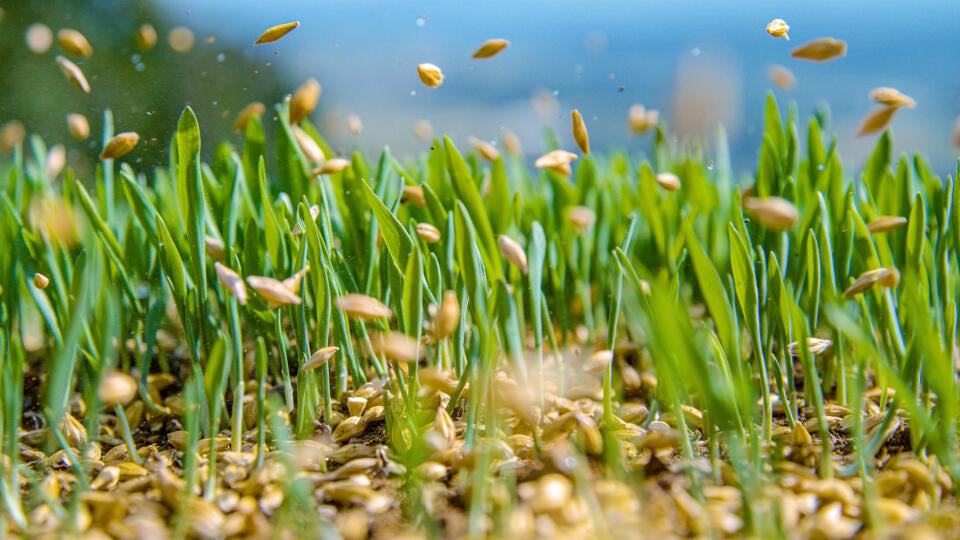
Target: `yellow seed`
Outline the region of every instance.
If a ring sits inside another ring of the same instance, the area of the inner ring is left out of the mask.
[[[417,64],[417,72],[420,79],[423,84],[431,88],[439,87],[443,82],[444,76],[440,68],[433,64],[427,63]]]
[[[887,106],[876,109],[866,116],[858,129],[857,134],[859,136],[876,133],[884,130],[890,122],[898,109],[896,106]]]
[[[784,37],[787,40],[789,40],[788,32],[790,27],[783,19],[773,19],[766,27],[766,32],[770,35],[776,38]]]
[[[7,152],[11,151],[24,140],[26,133],[25,126],[18,120],[11,120],[0,127],[0,150]]]
[[[509,40],[497,38],[498,39],[491,39],[486,41],[472,54],[472,58],[477,59],[485,59],[493,57],[510,45]]]
[[[186,53],[193,49],[195,42],[195,38],[193,33],[188,27],[179,26],[171,30],[168,36],[168,41],[172,50],[179,53]]]
[[[468,140],[469,143],[486,161],[493,162],[500,158],[500,153],[493,145],[483,140],[473,137],[469,137]]]
[[[338,307],[343,311],[345,315],[365,321],[371,321],[379,319],[388,319],[392,317],[392,312],[387,306],[375,298],[362,294],[353,293],[342,296],[338,300]]]
[[[287,34],[300,26],[300,21],[295,21],[274,26],[269,28],[262,33],[254,43],[256,45],[274,42],[285,36]]]
[[[301,370],[310,370],[315,369],[324,365],[339,351],[339,347],[333,346],[329,346],[320,349],[312,354],[308,361],[302,366]]]
[[[41,290],[46,289],[49,284],[49,278],[44,275],[40,273],[35,273],[33,279],[33,283],[36,288]]]
[[[574,206],[569,209],[569,218],[574,227],[578,232],[582,233],[594,224],[596,219],[596,213],[591,208],[584,206]]]
[[[799,213],[796,207],[790,202],[779,197],[759,198],[749,197],[744,200],[744,210],[753,218],[766,228],[777,231],[785,231],[795,226],[799,220]]]
[[[247,304],[247,296],[246,287],[241,277],[231,269],[218,262],[215,262],[215,271],[221,285],[228,291],[236,297],[238,302],[242,305]]]
[[[832,344],[832,340],[812,337],[808,337],[806,341],[808,350],[811,354],[816,355],[824,353]],[[794,357],[799,357],[799,342],[793,342],[788,345],[788,353]]]
[[[311,174],[318,175],[333,174],[341,171],[352,165],[349,160],[341,158],[333,158],[326,161],[319,167],[313,170]]]
[[[412,131],[415,136],[419,139],[424,141],[429,140],[432,135],[433,130],[431,125],[428,121],[420,119],[414,122],[412,126]]]
[[[73,29],[66,28],[58,31],[57,38],[61,48],[68,53],[75,56],[86,58],[93,54],[93,49],[86,37],[80,32]]]
[[[78,66],[69,60],[62,56],[57,56],[56,61],[61,70],[70,82],[85,93],[90,93],[91,89],[89,84],[83,73]]]
[[[321,163],[325,161],[325,155],[317,142],[305,131],[297,125],[292,125],[291,130],[298,145],[302,152],[309,162],[316,163]]]
[[[827,37],[813,40],[793,50],[791,53],[792,58],[814,61],[826,61],[846,55],[847,50],[847,45],[845,41]]]
[[[402,189],[401,200],[402,203],[408,203],[421,208],[427,208],[424,195],[423,188],[419,186],[404,185]]]
[[[513,132],[508,129],[503,129],[501,136],[501,141],[505,150],[510,154],[516,156],[520,156],[523,152],[519,137]]]
[[[791,433],[791,439],[793,443],[799,446],[809,446],[813,441],[811,435],[801,422],[796,422]]]
[[[427,243],[435,243],[439,242],[441,235],[440,231],[434,225],[427,223],[417,223],[416,229],[418,236]]]
[[[767,78],[775,85],[782,90],[787,91],[793,90],[796,85],[796,78],[792,71],[781,65],[771,65],[767,71]]]
[[[53,42],[53,33],[49,27],[42,23],[33,23],[27,29],[25,37],[27,46],[31,51],[37,54],[44,54],[49,50]]]
[[[106,374],[101,377],[98,389],[98,397],[106,406],[125,405],[134,399],[137,393],[138,385],[137,380],[125,373],[117,371],[113,371]]]
[[[288,289],[291,293],[296,294],[299,292],[302,280],[311,267],[307,264],[299,271],[293,275],[285,279],[281,282],[284,287]]]
[[[246,281],[267,303],[270,308],[274,309],[284,305],[299,305],[301,302],[301,298],[292,292],[281,282],[273,278],[262,276],[248,276]]]
[[[459,323],[461,312],[458,300],[455,292],[451,291],[447,291],[444,295],[440,307],[434,320],[434,334],[437,340],[442,340],[451,335]]]
[[[536,160],[534,164],[536,168],[545,168],[569,177],[570,171],[569,163],[579,157],[576,154],[562,150],[555,150],[543,155]]]
[[[57,144],[50,148],[46,159],[45,170],[46,178],[53,180],[63,171],[66,163],[66,152],[65,147],[61,144]]]
[[[907,218],[900,216],[881,216],[876,218],[867,224],[867,229],[871,232],[876,234],[888,232],[904,225],[907,223]]]
[[[895,107],[900,107],[904,106],[913,109],[916,105],[916,101],[912,98],[891,87],[878,87],[869,92],[869,97],[876,102],[883,105]]]
[[[289,113],[289,120],[291,124],[297,124],[309,116],[315,109],[323,89],[316,79],[310,78],[299,87],[294,93],[291,99]]]
[[[73,137],[79,140],[86,140],[90,134],[90,129],[88,121],[84,115],[77,113],[71,113],[67,115],[67,121],[68,129]]]
[[[523,274],[527,274],[528,270],[528,266],[526,254],[520,245],[513,239],[505,235],[501,235],[498,239],[500,249],[505,259],[519,269]]]
[[[579,110],[575,109],[571,112],[572,122],[572,126],[573,136],[578,146],[583,154],[586,155],[590,153],[589,138],[585,123]]]
[[[880,268],[863,272],[848,289],[842,295],[847,298],[866,291],[878,284],[886,288],[892,288],[896,287],[900,279],[899,271],[895,268]]]
[[[233,126],[233,130],[236,132],[244,132],[248,123],[253,116],[261,117],[266,113],[266,108],[264,104],[260,102],[252,102],[243,108],[238,114]]]
[[[656,175],[656,181],[662,188],[668,191],[676,191],[680,189],[681,185],[679,177],[673,173],[667,172],[661,172]]]
[[[640,104],[635,104],[629,108],[628,117],[628,124],[632,133],[637,134],[643,133],[656,126],[659,118],[659,112],[655,110],[646,110],[644,106]]]
[[[358,116],[352,114],[347,117],[347,128],[351,135],[358,136],[362,133],[363,128],[363,124],[361,120]]]
[[[158,34],[152,25],[148,23],[143,23],[138,29],[136,33],[135,38],[137,45],[140,50],[145,52],[151,50],[155,47],[158,40]]]
[[[418,360],[419,344],[416,340],[403,334],[396,332],[389,333],[375,333],[370,336],[372,348],[375,354],[385,356],[387,359],[398,362],[413,362]]]
[[[117,159],[125,155],[135,148],[139,141],[139,135],[135,132],[123,132],[113,137],[105,146],[99,157],[101,160],[112,159]]]

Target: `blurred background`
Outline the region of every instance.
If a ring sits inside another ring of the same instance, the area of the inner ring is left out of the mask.
[[[434,135],[448,134],[463,145],[471,135],[496,143],[504,127],[516,132],[531,158],[543,151],[542,128],[552,125],[566,148],[573,149],[569,111],[576,107],[583,113],[594,150],[626,149],[638,156],[650,147],[650,135],[632,136],[626,122],[628,108],[636,102],[660,111],[660,119],[682,138],[711,138],[720,122],[727,128],[735,172],[753,172],[761,139],[764,97],[772,90],[782,105],[794,103],[804,126],[815,110],[829,107],[829,133],[836,133],[845,163],[859,168],[878,136],[855,137],[860,122],[875,106],[866,95],[873,87],[892,86],[917,100],[917,108],[898,111],[892,125],[896,153],[922,153],[940,175],[956,173],[954,122],[960,112],[960,31],[960,4],[947,0],[918,0],[909,2],[811,0],[804,2],[673,0],[669,2],[606,0],[493,0],[485,2],[346,0],[264,2],[251,0],[75,1],[16,0],[0,2],[0,125],[16,120],[51,144],[64,142],[70,164],[87,170],[101,147],[98,135],[80,143],[69,136],[64,115],[73,111],[85,114],[98,134],[104,107],[113,109],[118,131],[136,130],[142,135],[141,146],[128,158],[148,167],[167,163],[166,149],[180,110],[189,103],[198,113],[207,155],[221,137],[242,140],[230,130],[237,112],[251,100],[273,105],[311,76],[324,88],[313,121],[337,149],[376,149],[387,144],[399,155],[425,151],[430,143],[414,137],[412,126],[418,120],[429,122]],[[62,52],[55,40],[46,51],[32,52],[27,43],[28,29],[39,22],[55,33],[63,27],[79,29],[91,42],[95,54],[78,62],[94,89],[88,96],[68,84],[53,59]],[[793,60],[789,53],[796,46],[823,35],[847,41],[848,55],[823,64]],[[269,26],[295,20],[303,25],[276,43],[253,46],[253,41]],[[425,61],[441,66],[447,78],[436,90],[423,86],[417,78],[416,65]],[[469,56],[484,40],[496,37],[510,40],[512,45],[495,58],[477,61]],[[797,81],[792,91],[779,88],[768,79],[768,69],[776,63],[790,69]],[[151,23],[160,37],[155,48],[142,52],[133,37],[142,23]],[[174,27],[187,27],[195,37],[189,51],[175,52],[169,42]],[[790,23],[790,41],[770,37],[763,29],[775,17]]]

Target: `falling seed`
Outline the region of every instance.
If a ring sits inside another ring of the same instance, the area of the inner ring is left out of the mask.
[[[49,278],[44,275],[40,273],[35,273],[33,277],[33,283],[36,288],[41,290],[46,289],[49,284]]]
[[[570,168],[569,163],[578,157],[576,154],[562,150],[555,150],[545,154],[537,159],[534,164],[536,168],[545,168],[566,176],[570,176]]]
[[[496,39],[491,39],[486,41],[472,54],[472,58],[477,59],[485,59],[490,58],[498,54],[511,44],[508,40],[498,38]]]
[[[101,376],[97,392],[99,398],[106,406],[125,405],[134,399],[138,390],[138,383],[133,377],[125,373],[118,371],[111,371]]]
[[[506,260],[518,268],[524,274],[528,274],[528,266],[526,254],[520,245],[513,239],[505,235],[501,235],[498,239],[499,246],[502,253]]]
[[[412,131],[415,136],[419,139],[425,141],[429,140],[432,135],[433,130],[431,125],[428,121],[420,119],[414,122],[412,126]]]
[[[129,153],[139,143],[139,135],[135,132],[123,132],[113,137],[105,146],[99,157],[101,160],[112,159],[117,159]]]
[[[307,371],[315,369],[324,365],[339,351],[339,347],[333,346],[329,346],[320,349],[313,353],[305,364],[301,368],[301,370]]]
[[[326,161],[319,167],[312,171],[312,175],[318,175],[333,174],[341,171],[352,165],[349,160],[342,158],[333,158]]]
[[[776,231],[782,231],[789,230],[799,222],[799,213],[797,209],[791,202],[779,197],[758,198],[749,197],[744,200],[744,209],[749,215],[766,228]]]
[[[18,145],[22,143],[26,135],[26,131],[23,123],[17,120],[11,120],[0,127],[0,148],[5,152],[10,152]]]
[[[418,360],[419,345],[416,340],[408,336],[396,332],[386,333],[377,332],[370,335],[371,347],[375,354],[384,356],[389,360],[397,362],[414,362]]]
[[[358,116],[352,114],[347,117],[347,127],[350,134],[355,136],[359,136],[362,132],[363,128],[363,124],[361,120]]]
[[[832,344],[832,340],[812,337],[808,337],[806,341],[808,351],[814,355],[819,355],[827,351]],[[793,357],[799,357],[799,342],[793,342],[788,345],[788,353]]]
[[[403,185],[400,201],[403,203],[408,203],[423,209],[427,207],[422,187],[417,186]]]
[[[500,153],[493,145],[483,140],[473,137],[469,137],[468,142],[483,158],[489,162],[493,162],[500,158]]]
[[[668,191],[676,191],[680,189],[681,185],[679,177],[675,174],[668,172],[661,172],[656,175],[656,181],[662,188]]]
[[[264,31],[254,43],[254,45],[257,45],[274,42],[285,36],[287,34],[300,26],[300,22],[298,21],[291,22],[282,24],[271,27]]]
[[[293,293],[281,282],[273,278],[262,276],[248,276],[246,280],[249,285],[265,300],[271,309],[275,309],[283,305],[298,305],[302,302],[298,295]]]
[[[310,268],[309,264],[307,264],[299,271],[293,275],[285,279],[281,282],[283,286],[293,294],[298,294],[303,278],[308,272]]]
[[[246,305],[247,301],[247,294],[246,287],[241,277],[231,269],[216,261],[214,267],[220,284],[229,292],[236,297],[238,302],[242,305]]]
[[[440,231],[434,225],[427,223],[419,223],[416,227],[416,231],[419,237],[425,242],[430,244],[439,242],[441,235]]]
[[[570,208],[568,216],[575,229],[580,233],[584,232],[594,224],[596,220],[596,214],[591,208],[584,206],[575,206]]]
[[[790,53],[793,58],[820,62],[829,60],[846,55],[847,45],[845,41],[827,37],[815,39],[795,49]]]
[[[886,106],[874,110],[866,116],[858,129],[857,134],[859,136],[876,133],[884,130],[891,121],[898,108],[895,106]]]
[[[322,91],[322,87],[315,78],[310,78],[301,85],[294,93],[291,99],[289,113],[289,120],[291,124],[297,124],[309,116],[315,109]]]
[[[451,335],[459,323],[461,312],[459,303],[455,292],[446,290],[439,309],[433,323],[434,336],[438,341],[442,340]]]
[[[585,124],[581,114],[577,108],[571,111],[572,123],[572,129],[574,138],[578,146],[583,154],[586,155],[590,153],[589,138]]]
[[[842,295],[847,298],[866,291],[878,284],[883,287],[891,289],[896,287],[900,279],[900,272],[895,268],[880,268],[863,272],[848,289]]]
[[[790,27],[783,19],[773,19],[766,27],[766,32],[770,35],[776,38],[782,37],[789,41],[788,31]]]
[[[42,23],[33,23],[27,29],[25,37],[27,46],[31,51],[37,54],[44,54],[49,50],[53,42],[53,32],[49,27]]]
[[[519,156],[523,153],[519,137],[515,133],[508,129],[503,129],[501,135],[501,140],[503,147],[510,155]]]
[[[876,234],[888,232],[898,228],[906,224],[908,220],[904,217],[900,216],[881,216],[876,218],[867,224],[867,229],[871,232]]]
[[[179,53],[186,53],[193,49],[195,42],[195,38],[193,33],[188,27],[180,26],[172,29],[168,36],[168,41],[172,50]]]
[[[79,140],[86,140],[90,134],[90,129],[88,121],[84,115],[77,113],[69,113],[66,118],[67,120],[68,129],[73,137]]]
[[[73,29],[65,28],[58,31],[57,36],[58,41],[62,49],[69,54],[83,58],[87,58],[93,54],[93,49],[86,37],[80,32]]]
[[[891,87],[879,87],[870,91],[868,95],[871,99],[880,104],[893,107],[903,107],[914,108],[917,102],[912,98]]]
[[[62,56],[57,56],[56,61],[61,70],[71,83],[85,93],[90,93],[91,89],[89,84],[83,73],[78,66],[69,60]]]
[[[420,79],[423,84],[431,88],[439,87],[443,82],[444,76],[440,68],[433,64],[427,63],[417,64],[417,72]]]
[[[348,316],[353,317],[367,322],[379,319],[388,319],[392,317],[392,312],[387,306],[375,298],[362,294],[352,293],[343,296],[338,299],[338,307]]]
[[[771,65],[767,71],[767,78],[775,85],[782,90],[786,91],[790,91],[794,89],[796,85],[796,78],[792,71],[785,67],[780,65]]]
[[[252,102],[244,107],[239,113],[233,125],[233,130],[236,132],[244,132],[248,123],[253,116],[262,117],[266,111],[265,105],[261,102]]]
[[[325,155],[316,140],[296,124],[291,126],[291,130],[298,145],[302,152],[309,162],[316,163],[321,163],[325,161]]]
[[[659,112],[655,110],[646,110],[644,106],[640,104],[635,104],[629,108],[628,117],[628,124],[630,129],[633,134],[639,134],[647,131],[656,126],[659,118]]]
[[[64,145],[58,144],[50,148],[48,152],[45,164],[45,170],[46,178],[53,180],[63,171],[66,163],[66,151]]]
[[[135,39],[138,47],[141,51],[146,52],[151,50],[155,47],[158,40],[158,34],[152,25],[148,23],[143,23],[138,29],[135,35]]]

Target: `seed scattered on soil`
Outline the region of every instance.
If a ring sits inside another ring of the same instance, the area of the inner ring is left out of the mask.
[[[98,390],[98,397],[108,407],[116,405],[125,405],[131,402],[137,394],[138,384],[136,380],[128,374],[117,371],[112,371],[101,376],[100,383]]]
[[[292,22],[281,24],[271,27],[264,31],[257,39],[253,45],[257,45],[274,42],[280,39],[301,25],[299,21]]]

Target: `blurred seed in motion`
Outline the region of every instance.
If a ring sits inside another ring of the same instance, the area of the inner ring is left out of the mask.
[[[907,224],[907,218],[900,216],[879,216],[867,224],[867,229],[871,232],[876,234],[888,232]]]
[[[767,71],[767,78],[775,85],[782,90],[786,91],[790,91],[794,89],[796,85],[796,78],[792,71],[782,65],[774,64],[769,67]]]
[[[520,244],[511,238],[505,235],[501,235],[498,239],[500,249],[505,259],[519,269],[524,274],[528,274],[528,266],[526,254]]]
[[[800,217],[797,208],[788,200],[775,196],[773,197],[761,198],[749,197],[744,200],[744,210],[754,219],[766,228],[777,231],[789,230],[797,224]]]
[[[85,93],[90,93],[91,89],[89,84],[83,73],[78,66],[69,60],[62,56],[57,56],[56,61],[61,70],[70,82],[76,87],[80,89]]]
[[[433,133],[432,125],[428,121],[420,119],[415,121],[412,126],[412,133],[419,139],[425,141],[429,140]]]
[[[37,54],[44,54],[49,50],[53,42],[53,32],[49,27],[42,23],[33,23],[27,29],[25,39],[27,46],[31,51]]]
[[[302,370],[310,370],[318,368],[326,364],[339,351],[339,347],[333,346],[329,346],[320,349],[313,353],[306,363],[303,365]]]
[[[135,39],[138,47],[141,51],[146,52],[151,50],[155,47],[158,40],[158,34],[152,25],[148,23],[143,23],[138,29],[135,35]]]
[[[866,291],[878,284],[885,288],[891,289],[896,287],[900,279],[899,271],[895,268],[880,268],[863,272],[848,289],[842,295],[847,298]]]
[[[297,125],[291,125],[291,130],[298,145],[305,157],[312,163],[322,163],[325,159],[325,155],[317,142],[305,131]]]
[[[436,227],[428,223],[418,223],[416,226],[417,235],[428,244],[437,243],[441,238],[441,233]]]
[[[73,137],[78,140],[86,140],[90,134],[90,129],[88,121],[84,115],[77,113],[70,113],[66,116],[67,120],[68,129]]]
[[[858,136],[873,134],[884,130],[891,121],[898,108],[895,106],[886,106],[874,110],[866,116],[857,131]]]
[[[362,132],[363,128],[363,124],[361,120],[357,115],[352,114],[347,117],[347,128],[350,134],[355,136],[359,136]]]
[[[912,98],[891,87],[879,87],[870,91],[868,95],[871,99],[880,104],[893,107],[903,107],[914,108],[917,102]]]
[[[808,351],[814,355],[819,355],[827,351],[832,344],[832,340],[813,337],[808,337],[806,341]],[[793,342],[788,345],[788,353],[794,357],[799,357],[799,342]]]
[[[195,43],[195,37],[193,33],[189,28],[183,26],[179,26],[172,29],[168,35],[168,43],[172,50],[178,53],[187,53],[192,50]]]
[[[566,176],[570,176],[570,168],[569,163],[579,157],[576,154],[562,150],[555,150],[543,155],[536,160],[534,164],[536,168],[545,168]]]
[[[408,203],[421,208],[427,208],[422,186],[418,186],[404,185],[402,189],[401,197],[400,199],[401,203]]]
[[[234,271],[219,262],[215,262],[215,271],[221,285],[229,292],[236,297],[238,302],[242,305],[247,304],[247,294],[246,287],[241,277]]]
[[[468,138],[468,142],[483,158],[489,162],[493,162],[500,158],[500,152],[491,144],[478,138],[472,136]]]
[[[418,360],[419,343],[414,339],[398,332],[382,333],[378,332],[370,335],[371,345],[375,354],[385,356],[387,359],[398,362],[413,362]]]
[[[238,114],[233,125],[233,130],[236,132],[244,132],[248,123],[253,116],[262,117],[266,111],[265,105],[261,102],[252,102],[244,107]]]
[[[262,276],[248,276],[246,280],[249,285],[265,300],[272,310],[284,305],[300,305],[301,299],[287,288],[283,283],[273,278]]]
[[[766,32],[770,35],[776,38],[782,37],[789,41],[788,31],[790,27],[783,19],[773,19],[766,27]]]
[[[354,293],[350,293],[339,298],[337,302],[338,306],[345,315],[359,319],[368,322],[380,319],[388,319],[392,317],[392,313],[390,309],[377,299],[366,295]]]
[[[501,140],[503,147],[509,155],[520,156],[523,152],[519,137],[515,133],[508,129],[503,129],[501,135]]]
[[[137,394],[138,386],[136,379],[125,373],[118,371],[111,371],[101,376],[98,388],[98,397],[107,407],[111,407],[115,405],[125,405],[132,401]]]
[[[511,44],[508,40],[498,38],[496,39],[491,39],[486,41],[472,54],[472,58],[477,59],[485,59],[490,58],[498,54]]]
[[[427,86],[433,88],[439,87],[443,82],[444,76],[440,68],[433,64],[427,63],[417,64],[417,73],[422,83]]]
[[[318,175],[333,174],[341,171],[352,165],[349,160],[342,158],[333,158],[322,163],[321,166],[313,170],[311,174]]]
[[[640,104],[635,104],[630,107],[628,114],[628,124],[630,129],[633,134],[638,134],[643,133],[656,126],[659,118],[659,112],[655,110],[646,110],[644,106]]]
[[[676,191],[680,189],[681,185],[679,177],[675,174],[668,172],[661,172],[656,175],[656,181],[664,190],[671,191]]]
[[[575,109],[571,111],[573,136],[578,146],[583,154],[586,155],[590,153],[589,138],[585,123],[579,110]]]
[[[827,37],[813,40],[801,46],[794,49],[791,53],[792,58],[821,62],[844,56],[847,51],[847,45],[845,41]]]
[[[66,152],[65,147],[61,144],[57,144],[49,149],[46,159],[45,166],[45,174],[47,179],[52,180],[56,178],[64,169],[66,162]]]
[[[573,226],[579,233],[583,233],[595,223],[596,219],[596,214],[593,209],[585,206],[574,206],[569,209],[568,216]]]
[[[310,78],[299,87],[294,93],[291,99],[289,113],[289,120],[291,124],[297,124],[309,116],[315,109],[322,91],[322,87],[315,78]]]
[[[433,322],[433,328],[435,337],[438,341],[442,340],[451,335],[459,323],[461,312],[459,303],[455,291],[446,291],[436,316]]]
[[[49,278],[41,273],[35,273],[33,277],[33,283],[36,288],[41,290],[46,289],[49,284]]]
[[[254,43],[256,45],[274,42],[285,36],[287,34],[300,26],[300,21],[295,21],[274,26],[269,28],[262,33]]]
[[[135,132],[123,132],[113,137],[105,146],[99,157],[101,160],[112,159],[117,159],[125,155],[135,148],[139,141],[139,135]]]
[[[11,120],[0,127],[0,148],[4,152],[10,152],[23,141],[26,135],[26,131],[23,123],[17,120]]]
[[[69,54],[83,58],[87,58],[93,54],[93,49],[86,37],[80,32],[73,29],[65,28],[58,31],[57,36],[58,41],[62,49]]]

